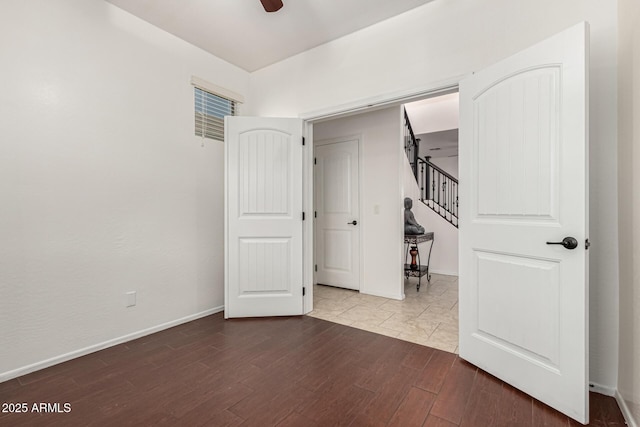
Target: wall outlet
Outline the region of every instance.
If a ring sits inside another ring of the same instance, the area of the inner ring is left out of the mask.
[[[136,291],[129,291],[131,292],[126,292],[126,307],[132,307],[136,305]]]

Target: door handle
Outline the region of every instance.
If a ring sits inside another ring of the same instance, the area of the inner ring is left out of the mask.
[[[357,221],[355,220],[354,220],[351,222],[346,223],[349,225],[355,225],[353,226],[357,225]]]
[[[566,237],[560,242],[545,242],[549,245],[561,245],[565,248],[570,250],[575,249],[578,245],[578,241],[573,237]]]

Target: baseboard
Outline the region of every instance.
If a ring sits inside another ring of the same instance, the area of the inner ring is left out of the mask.
[[[113,339],[93,345],[39,362],[9,371],[0,374],[0,383],[15,378],[61,363],[98,351],[142,337],[188,322],[220,312],[224,310],[224,306],[220,306],[208,310],[191,315],[145,329]]]
[[[615,394],[615,398],[622,413],[627,425],[630,427],[640,427],[634,418],[634,416],[627,404],[625,400],[616,389]]]
[[[373,292],[366,290],[366,291],[361,289],[359,293],[375,296],[382,297],[390,299],[399,300],[403,300],[404,296],[400,294],[395,294],[380,292]]]
[[[616,389],[598,384],[596,383],[590,383],[589,386],[589,390],[597,393],[612,397],[614,397],[617,391]]]
[[[434,274],[450,276],[458,276],[458,272],[456,271],[438,270],[434,270],[436,269],[432,270],[431,269],[430,273]]]
[[[629,427],[639,427],[632,413],[623,397],[620,394],[618,390],[613,388],[604,386],[598,384],[590,383],[590,391],[596,392],[601,394],[615,398],[626,422]]]

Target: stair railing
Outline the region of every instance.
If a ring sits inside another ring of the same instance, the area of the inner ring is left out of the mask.
[[[426,159],[418,158],[419,175],[417,181],[420,187],[421,193],[421,201],[457,228],[458,226],[458,209],[459,205],[458,192],[458,180],[450,174],[445,171],[431,162],[429,156]]]
[[[406,110],[404,113],[404,141],[405,151],[413,172],[414,176],[418,180],[418,171],[419,149],[419,144],[420,140],[416,138],[412,129]]]
[[[404,139],[405,151],[413,172],[421,192],[420,200],[426,205],[457,228],[458,226],[458,180],[454,177],[431,162],[429,156],[425,159],[419,157],[419,147],[420,139],[416,138],[406,111],[404,113]]]

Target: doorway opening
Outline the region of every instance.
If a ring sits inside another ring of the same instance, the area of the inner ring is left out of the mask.
[[[355,114],[314,123],[313,128],[314,158],[314,279],[312,316],[452,352],[458,351],[457,229],[421,201],[420,189],[404,148],[403,124],[406,111],[420,141],[419,157],[431,161],[457,178],[458,99],[457,88],[444,93],[429,94],[411,102],[370,109]],[[430,284],[423,276],[421,291],[416,290],[417,278],[406,279],[403,274],[404,258],[403,232],[404,226],[403,197],[410,197],[415,201],[413,210],[417,220],[436,236],[430,268],[432,273]],[[358,274],[357,287],[350,286],[339,278],[347,272]],[[354,178],[354,167],[347,159],[349,141],[356,146],[351,158],[356,158],[358,174]],[[356,203],[348,186],[359,181]],[[347,238],[355,227],[358,232],[358,239]],[[358,257],[353,258],[352,249],[359,244],[356,250]],[[333,268],[334,275],[326,274],[327,267]],[[333,216],[333,225],[326,217]],[[346,216],[340,219],[339,212]]]

